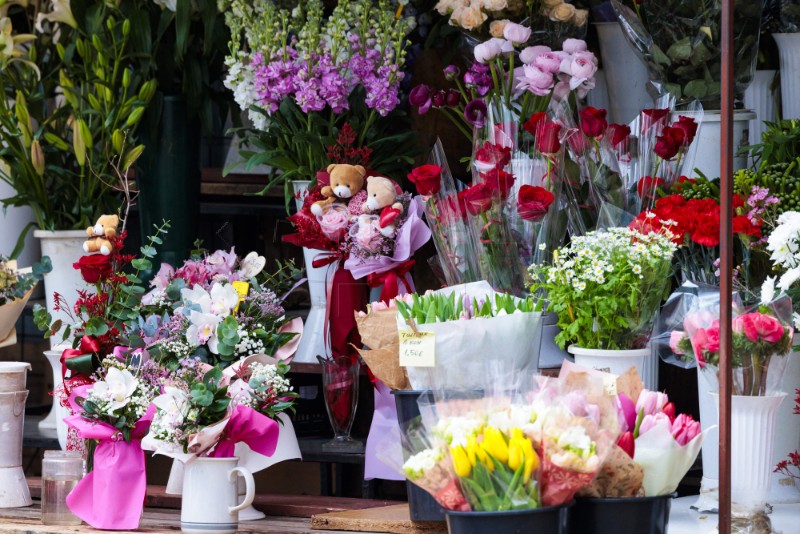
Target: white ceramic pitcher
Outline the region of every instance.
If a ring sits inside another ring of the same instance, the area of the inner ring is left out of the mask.
[[[200,457],[185,464],[181,514],[181,531],[187,534],[235,534],[238,529],[239,511],[251,505],[255,495],[255,486],[252,474],[245,468],[237,467],[238,458],[214,458]],[[244,477],[246,491],[244,500],[237,504],[237,476]]]

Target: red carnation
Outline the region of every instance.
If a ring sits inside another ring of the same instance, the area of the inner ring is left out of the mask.
[[[519,190],[517,202],[517,207],[519,214],[523,219],[534,222],[541,221],[546,214],[549,207],[554,201],[554,195],[546,189],[541,187],[528,185],[522,185]]]
[[[761,236],[761,229],[760,225],[754,225],[746,215],[739,215],[733,217],[732,223],[733,227],[733,232],[736,234],[744,234],[751,237],[760,238]]]
[[[599,109],[589,106],[579,111],[580,121],[580,127],[582,131],[587,137],[594,138],[598,137],[604,133],[608,125],[606,119],[607,111],[603,109]]]

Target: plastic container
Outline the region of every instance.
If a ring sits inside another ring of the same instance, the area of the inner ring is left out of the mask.
[[[646,359],[654,356],[649,346],[643,349],[621,350],[586,349],[572,344],[567,350],[573,355],[576,364],[616,375],[623,375],[630,367],[635,366],[641,378],[645,378]],[[645,387],[652,387],[649,383]]]
[[[570,517],[569,509],[571,505],[566,505],[524,510],[493,512],[459,512],[447,511],[446,516],[449,534],[488,534],[492,533],[503,534],[568,534]],[[616,532],[622,534],[622,531],[603,530],[603,532]],[[644,530],[634,530],[626,532],[648,532]]]
[[[603,534],[614,533],[618,534],[631,533],[666,534],[669,520],[671,501],[678,494],[674,493],[669,495],[652,497],[628,498],[605,498],[577,499],[574,505],[570,510],[570,534]]]
[[[26,381],[27,371],[31,370],[31,365],[26,362],[0,362],[0,393],[12,393],[26,390]]]
[[[411,521],[445,521],[445,511],[429,493],[407,480],[406,483]],[[430,391],[402,390],[392,391],[396,402],[398,422],[401,428],[406,428],[409,422],[420,416],[418,400],[422,395],[430,395]],[[407,460],[406,450],[404,454]]]
[[[84,476],[85,469],[82,455],[75,451],[45,451],[42,463],[42,494],[41,498],[42,512],[42,523],[48,525],[81,525],[81,520],[70,511],[66,503],[66,497]]]

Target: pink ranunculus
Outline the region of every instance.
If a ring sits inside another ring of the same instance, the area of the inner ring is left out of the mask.
[[[483,43],[476,45],[473,52],[476,61],[482,64],[488,63],[496,57],[501,54],[502,50],[500,45],[492,40],[490,40]]]
[[[660,424],[665,424],[668,429],[672,429],[672,425],[667,415],[660,412],[652,415],[645,415],[643,418],[639,428],[639,434],[640,436],[646,433],[646,432]]]
[[[699,422],[695,421],[688,414],[679,414],[673,423],[671,429],[671,433],[679,445],[684,446],[693,440],[698,435],[701,433],[701,426]]]
[[[751,342],[764,341],[771,343],[776,343],[781,340],[785,332],[782,324],[775,318],[771,316],[757,312],[753,312],[734,318],[732,326],[733,332],[745,335]]]
[[[597,64],[595,56],[589,52],[576,52],[567,60],[563,60],[560,67],[561,72],[570,75],[570,88],[574,90],[580,86],[584,82],[593,78],[597,70]]]
[[[684,332],[680,330],[673,330],[670,334],[669,346],[673,353],[677,355],[683,355],[684,351],[680,349],[679,344],[686,336]]]
[[[341,240],[348,225],[350,220],[350,214],[346,207],[338,204],[333,204],[326,208],[323,214],[317,217],[322,233],[329,239],[337,242]]]
[[[562,46],[562,50],[567,53],[572,54],[578,52],[587,51],[587,44],[584,40],[578,39],[568,38],[563,42]]]
[[[505,24],[503,31],[503,37],[507,40],[515,44],[523,44],[527,42],[531,36],[532,30],[525,26],[511,22]]]
[[[638,413],[643,411],[645,415],[652,415],[663,412],[663,407],[668,403],[668,400],[667,394],[655,391],[642,390],[636,402],[636,412]]]
[[[549,47],[541,45],[527,47],[520,52],[520,59],[523,64],[532,64],[538,56],[547,53],[551,53],[552,49]]]
[[[561,58],[557,55],[551,52],[546,52],[539,55],[533,60],[532,64],[547,72],[550,72],[555,74],[559,72],[561,63]]]
[[[548,94],[553,87],[554,82],[553,75],[534,65],[526,65],[523,67],[524,75],[520,82],[518,89],[528,90],[538,96],[544,96]]]

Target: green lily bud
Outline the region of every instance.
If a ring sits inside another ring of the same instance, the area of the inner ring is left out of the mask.
[[[43,176],[45,169],[45,156],[41,146],[38,140],[33,140],[31,144],[31,162],[35,170],[39,176]]]

